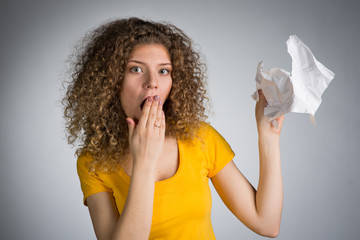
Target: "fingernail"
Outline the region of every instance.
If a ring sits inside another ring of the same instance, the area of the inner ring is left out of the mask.
[[[154,98],[155,101],[158,101],[159,100],[159,96],[157,95],[155,95]]]
[[[162,105],[162,100],[160,100],[159,103],[159,105]]]
[[[148,97],[147,100],[147,101],[151,102],[153,100],[152,97]]]

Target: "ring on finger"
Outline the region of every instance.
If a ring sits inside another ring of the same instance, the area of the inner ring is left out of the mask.
[[[154,124],[154,125],[156,128],[160,128],[160,125],[158,125]]]

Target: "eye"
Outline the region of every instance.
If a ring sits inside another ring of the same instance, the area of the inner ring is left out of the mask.
[[[142,71],[143,70],[139,67],[134,67],[130,68],[130,71],[136,73],[141,73]]]
[[[169,74],[170,71],[167,69],[162,69],[159,71],[161,75],[165,75]]]

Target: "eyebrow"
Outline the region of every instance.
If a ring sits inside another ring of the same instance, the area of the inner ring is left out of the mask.
[[[132,59],[127,62],[132,62],[144,65],[146,64],[142,62],[137,60]],[[169,65],[171,66],[173,64],[169,63],[159,63],[161,64],[157,64],[162,66]]]

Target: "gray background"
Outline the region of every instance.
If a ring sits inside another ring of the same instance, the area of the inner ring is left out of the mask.
[[[228,141],[236,153],[235,162],[253,185],[257,186],[258,172],[257,134],[254,116],[254,102],[250,97],[255,88],[254,78],[257,64],[260,60],[265,60],[265,68],[278,67],[290,70],[291,60],[286,51],[285,42],[290,34],[297,34],[313,51],[317,59],[337,75],[323,96],[323,102],[316,114],[317,126],[312,126],[306,114],[286,114],[281,143],[285,198],[281,230],[278,239],[357,239],[360,235],[360,174],[359,152],[360,117],[358,92],[360,88],[359,74],[360,66],[359,1],[320,1],[316,0],[294,1],[136,1],[45,1],[2,1],[0,18],[1,32],[0,97],[1,111],[0,234],[1,239],[95,239],[87,208],[82,205],[82,196],[76,171],[74,152],[66,143],[60,101],[63,94],[61,83],[67,78],[65,62],[75,43],[89,30],[110,18],[135,16],[171,22],[184,30],[197,44],[197,48],[205,55],[208,64],[209,92],[213,104],[210,122]],[[217,239],[263,239],[242,225],[226,208],[214,191],[212,219]]]

